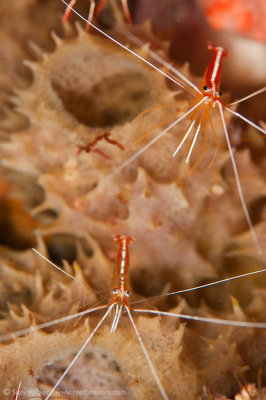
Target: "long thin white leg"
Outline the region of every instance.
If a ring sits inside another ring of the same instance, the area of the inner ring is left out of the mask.
[[[133,327],[142,349],[143,353],[148,364],[161,394],[163,399],[165,400],[169,400],[169,399],[164,389],[151,360],[144,344],[141,337],[139,332],[135,324],[129,309],[127,306],[125,307],[132,325]]]
[[[123,307],[123,305],[118,306],[118,304],[116,304],[115,317],[114,317],[111,329],[111,333],[114,333],[117,327],[118,323],[120,319],[121,314]]]
[[[93,18],[95,10],[95,0],[91,0],[90,8],[89,11],[88,20],[86,28],[88,30],[90,26],[89,22],[91,22]]]
[[[6,334],[0,336],[0,342],[7,341],[5,340],[10,340],[11,338],[23,336],[27,334],[33,333],[39,330],[43,329],[48,328],[57,324],[68,321],[75,318],[81,317],[85,315],[87,315],[95,311],[108,307],[108,305],[101,305],[103,306],[98,306],[91,309],[67,316],[51,321],[27,328],[19,330],[18,331]]]
[[[231,105],[239,104],[241,102],[246,101],[246,100],[251,98],[257,95],[266,91],[266,86],[246,96],[245,97],[231,103],[226,105],[226,107],[233,106]]]
[[[65,3],[67,6],[67,7],[64,14],[63,18],[63,22],[69,21],[68,20],[70,15],[77,0],[71,0],[69,4],[68,5],[65,1]]]
[[[184,119],[203,103],[206,99],[204,97],[202,100],[195,105],[180,117],[171,124],[159,134],[148,143],[127,160],[115,169],[113,172],[102,179],[100,185],[108,178],[108,179],[119,172],[127,166],[142,154],[156,142],[163,136],[172,128]]]
[[[64,274],[76,281],[83,286],[84,289],[85,287],[85,283],[82,281],[78,279],[70,274],[69,274],[65,271],[52,262],[41,253],[37,250],[34,248],[31,249],[35,252],[35,253],[41,257],[47,262],[55,268]],[[94,291],[91,287],[90,290],[94,292]],[[101,292],[97,291],[98,294],[101,294],[99,293]]]
[[[231,110],[230,108],[226,107],[225,108],[226,110],[243,120],[251,126],[263,133],[265,136],[266,134],[266,130],[262,128],[258,125],[254,123],[245,117],[241,114]]]
[[[64,372],[60,379],[58,380],[56,384],[50,392],[45,399],[46,400],[48,400],[54,392],[60,383],[64,378],[69,371],[80,355],[92,338],[99,328],[110,312],[115,304],[115,303],[109,307],[107,311],[104,315],[91,334],[85,342],[81,348],[72,361]]]
[[[128,7],[128,3],[127,0],[121,0],[122,5],[124,12],[126,18],[128,23],[131,24],[132,22],[132,20],[130,12]]]
[[[151,300],[168,296],[170,296],[187,292],[189,292],[200,289],[226,282],[237,279],[257,274],[261,273],[266,272],[266,269],[262,269],[260,270],[251,272],[231,277],[216,281],[212,282],[202,285],[189,288],[161,295],[151,297],[150,300]],[[131,302],[132,305],[141,303],[145,301],[146,303],[146,300],[137,300],[139,301]]]
[[[226,125],[223,113],[222,105],[219,101],[218,104],[221,117],[225,135],[232,163],[235,176],[239,195],[243,210],[244,214],[250,230],[252,236],[258,252],[261,256],[263,253],[261,248],[255,231],[247,208],[243,193],[237,168],[233,152],[229,138],[229,136]]]
[[[194,136],[192,144],[190,148],[189,153],[186,160],[186,162],[187,164],[189,160],[193,149],[197,139],[199,132],[201,128],[201,124],[199,124],[197,128],[196,132]]]
[[[179,86],[186,90],[186,89],[182,84],[166,73],[165,73],[150,62],[140,55],[121,43],[96,26],[96,25],[89,21],[68,4],[65,0],[61,0],[64,4],[70,8],[75,14],[89,25],[91,26],[100,33],[119,46],[136,57],[141,60],[152,68],[154,69],[163,75],[168,79],[172,81]]]
[[[52,262],[37,250],[34,248],[32,248],[32,250],[47,262],[55,268],[69,277],[78,282],[82,284],[83,286],[84,284],[85,283],[81,281],[73,276],[69,274],[65,271]]]
[[[167,312],[154,310],[138,309],[132,309],[132,311],[142,313],[151,314],[162,315],[183,319],[197,321],[202,322],[213,323],[218,325],[222,325],[247,328],[265,329],[266,327],[266,323],[253,322],[243,321],[232,321],[223,319],[194,316],[183,314]]]
[[[177,154],[183,145],[189,135],[189,134],[191,131],[195,123],[195,120],[193,120],[189,126],[189,128],[188,128],[186,133],[182,140],[173,154],[173,157]]]

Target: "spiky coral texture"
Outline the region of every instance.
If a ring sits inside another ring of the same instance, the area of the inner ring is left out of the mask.
[[[186,123],[168,133],[165,138],[118,175],[111,178],[107,175],[139,147],[132,143],[155,124],[168,116],[179,114],[189,106],[188,100],[167,87],[165,80],[107,42],[78,30],[79,34],[64,40],[56,39],[56,47],[51,54],[39,53],[39,62],[29,64],[35,78],[30,87],[17,93],[18,111],[27,117],[29,124],[28,129],[13,133],[1,146],[5,174],[9,177],[9,170],[16,171],[11,178],[16,185],[25,175],[30,182],[39,183],[45,192],[43,198],[31,188],[32,197],[39,200],[39,206],[34,210],[44,225],[38,234],[45,237],[49,234],[50,247],[60,254],[55,240],[63,234],[63,255],[67,254],[68,239],[74,249],[74,256],[82,267],[83,273],[76,268],[76,275],[99,291],[108,288],[115,253],[111,240],[111,234],[125,232],[136,239],[131,258],[132,279],[136,290],[146,294],[159,294],[169,281],[173,289],[195,285],[203,280],[217,277],[225,266],[235,271],[239,263],[249,270],[254,267],[258,258],[254,250],[246,247],[250,240],[236,191],[226,148],[222,146],[212,168],[205,169],[215,151],[214,143],[210,143],[208,158],[190,175],[184,162],[185,150],[173,161],[172,151]],[[264,364],[265,334],[248,330],[222,329],[214,326],[180,325],[174,320],[136,317],[138,327],[170,398],[183,399],[195,398],[205,383],[214,393],[223,393],[231,397],[238,389],[234,374],[242,374],[248,365],[251,379],[255,382],[258,371]],[[83,290],[56,273],[29,253],[22,255],[6,251],[2,262],[3,286],[1,303],[3,310],[2,332],[8,332],[75,312],[83,305],[91,306],[97,298],[88,286]],[[106,390],[126,389],[128,398],[159,398],[158,390],[146,365],[135,337],[125,315],[115,335],[111,335],[107,326],[103,327],[79,362],[62,383],[60,389],[78,390],[102,386]],[[71,354],[79,349],[89,334],[89,326],[95,326],[99,316],[91,316],[88,321],[74,322],[13,340],[2,346],[2,360],[1,387],[17,388],[19,380],[23,381],[22,389],[42,391],[52,386],[71,359]],[[231,311],[229,294],[239,295],[249,314],[264,320],[263,290],[257,290],[249,300],[243,300],[240,288],[229,287],[218,298],[228,304],[219,316],[233,319],[247,318],[236,303]],[[249,205],[265,193],[261,168],[253,164],[247,150],[236,154],[240,171],[244,171],[243,185]],[[98,146],[112,158],[106,161],[99,154],[83,153],[77,158],[77,148],[106,130],[125,147],[125,151],[103,142]],[[196,308],[181,305],[184,311],[212,315],[212,306],[217,305],[217,289],[204,296],[209,305]],[[138,113],[153,105],[171,103],[177,98],[177,104],[169,109],[156,109],[134,120]],[[256,227],[261,240],[264,225],[261,216]],[[151,305],[171,309],[174,305],[158,301]],[[215,118],[218,138],[223,142],[223,134]],[[46,210],[55,212],[51,222],[47,218]],[[234,256],[229,257],[230,263],[225,262],[229,248]],[[8,299],[11,304],[8,311],[5,304]],[[41,276],[35,272],[37,265],[41,271]],[[248,288],[253,290],[256,283],[252,282]],[[194,156],[194,162],[199,156],[199,149]]]

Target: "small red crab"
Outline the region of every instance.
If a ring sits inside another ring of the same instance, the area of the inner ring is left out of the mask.
[[[88,143],[84,146],[79,146],[77,153],[78,156],[82,151],[86,151],[87,153],[91,152],[95,152],[107,159],[111,159],[111,157],[104,153],[102,150],[96,149],[94,147],[99,141],[104,140],[111,144],[115,145],[121,149],[122,150],[124,150],[124,148],[122,144],[121,144],[117,141],[110,138],[111,134],[110,132],[106,132],[96,137],[92,142]]]

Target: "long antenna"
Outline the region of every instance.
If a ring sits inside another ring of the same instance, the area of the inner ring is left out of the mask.
[[[191,94],[195,96],[195,92],[199,94],[201,94],[201,92],[197,86],[193,84],[190,80],[177,69],[171,64],[166,61],[154,51],[152,49],[148,48],[146,49],[145,43],[137,37],[131,32],[125,30],[118,27],[119,28],[116,28],[118,32],[123,34],[124,36],[129,38],[134,44],[138,46],[151,57],[156,61],[157,61],[182,80],[190,87],[188,88],[187,88]]]
[[[81,348],[62,375],[53,388],[50,392],[45,399],[46,400],[48,400],[54,392],[55,390],[66,375],[69,371],[78,358],[85,348],[92,338],[111,311],[114,305],[114,304],[110,306],[107,311],[104,315],[91,334],[85,342]]]
[[[180,122],[190,114],[197,108],[205,101],[204,97],[202,100],[197,103],[185,113],[180,117],[177,119],[161,132],[149,142],[138,151],[129,158],[123,163],[119,166],[111,173],[104,178],[102,180],[100,184],[105,181],[105,179],[110,178],[119,172],[136,159],[163,136],[172,128]]]
[[[266,135],[266,130],[254,123],[245,117],[241,114],[230,109],[231,108],[225,107],[226,110],[243,120],[248,124],[250,125],[256,129],[261,132],[265,135]]]
[[[219,107],[221,117],[225,135],[229,151],[236,180],[239,195],[243,210],[247,222],[252,236],[258,252],[262,256],[263,252],[261,248],[255,231],[250,217],[244,197],[236,164],[233,152],[229,138],[229,136],[226,125],[223,113],[222,104],[219,102],[217,102]],[[247,119],[242,116],[241,117],[245,120]]]
[[[28,327],[30,328],[25,328],[11,333],[5,334],[0,336],[0,342],[7,341],[5,340],[10,340],[11,337],[18,337],[23,336],[30,333],[33,333],[39,330],[48,328],[57,324],[68,321],[74,318],[81,317],[85,315],[87,315],[95,311],[108,307],[107,303],[106,305],[103,305],[99,306],[77,313],[50,321],[34,326]]]
[[[164,297],[169,296],[180,294],[193,291],[212,286],[222,283],[224,283],[233,280],[249,276],[261,273],[266,272],[266,269],[262,269],[260,270],[259,270],[243,274],[231,277],[216,281],[201,285],[181,290],[164,294],[151,297],[151,298],[148,299],[151,300]],[[142,302],[146,301],[146,299],[144,300],[139,300],[132,303],[130,304],[138,304]]]
[[[266,323],[255,322],[243,321],[228,320],[215,318],[202,317],[198,316],[193,316],[184,314],[167,312],[154,310],[138,309],[132,309],[132,311],[140,313],[145,313],[152,314],[169,316],[177,318],[196,321],[200,322],[204,322],[213,323],[219,325],[233,326],[236,327],[250,328],[265,329],[266,327]]]
[[[164,400],[169,400],[169,399],[165,391],[154,367],[148,353],[140,335],[140,334],[135,324],[129,309],[126,305],[126,310],[127,312],[132,325],[140,344],[147,362],[151,370],[152,374],[153,375],[157,385]]]
[[[158,68],[150,62],[140,55],[135,52],[112,37],[105,32],[103,31],[91,22],[89,21],[79,13],[73,8],[69,6],[67,2],[64,0],[60,0],[69,8],[79,17],[84,21],[91,26],[100,33],[116,44],[142,61],[154,69],[179,86],[186,90],[186,89],[182,84],[172,77]]]
[[[266,86],[240,99],[230,103],[225,106],[228,107],[229,107],[233,105],[238,104],[251,98],[266,91]]]
[[[47,258],[37,250],[34,248],[32,248],[32,252],[33,251],[37,254],[47,262],[55,268],[69,277],[78,282],[84,285],[84,282],[76,278],[59,267]]]

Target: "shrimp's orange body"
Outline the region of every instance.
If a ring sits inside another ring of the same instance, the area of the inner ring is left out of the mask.
[[[111,300],[110,304],[118,303],[122,306],[125,305],[129,307],[128,299],[130,295],[129,270],[129,244],[133,242],[133,240],[131,237],[124,235],[115,235],[113,240],[119,243],[116,263],[112,279],[111,288],[112,288],[111,293],[112,300]]]
[[[227,56],[227,53],[225,49],[219,46],[216,46],[210,43],[209,42],[208,49],[214,54],[205,72],[205,82],[202,89],[202,94],[209,97],[209,99],[213,101],[218,100],[221,96],[221,92],[219,88],[221,79],[222,61],[223,57]]]

